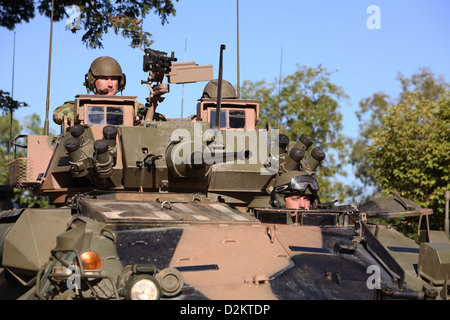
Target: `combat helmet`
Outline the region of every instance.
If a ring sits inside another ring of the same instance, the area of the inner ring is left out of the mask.
[[[85,80],[84,84],[88,90],[94,92],[95,88],[95,83],[96,77],[105,76],[111,76],[118,77],[119,79],[118,91],[122,91],[125,89],[126,81],[126,77],[121,68],[120,64],[114,59],[107,56],[103,56],[96,59],[92,62],[88,72],[85,76]]]
[[[309,195],[311,198],[311,204],[316,204],[320,202],[317,192],[319,191],[319,186],[317,180],[313,176],[300,171],[288,171],[283,173],[278,177],[274,188],[271,194],[270,204],[274,207],[280,208],[284,208],[285,204],[284,197],[288,195]]]
[[[216,79],[208,82],[204,88],[203,95],[202,93],[202,98],[218,99],[217,98],[218,84],[218,80]],[[235,89],[231,83],[225,80],[222,80],[222,95],[221,97],[225,99],[235,99],[236,97],[236,93]]]

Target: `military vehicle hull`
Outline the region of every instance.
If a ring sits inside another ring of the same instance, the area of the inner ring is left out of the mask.
[[[442,299],[439,286],[434,287],[421,276],[417,268],[420,257],[420,246],[388,226],[372,226],[360,221],[352,222],[356,212],[348,209],[293,211],[262,208],[253,212],[243,212],[224,203],[206,202],[167,201],[163,203],[150,200],[143,195],[142,200],[117,200],[127,196],[121,193],[97,193],[81,197],[69,208],[52,209],[26,209],[2,214],[3,227],[3,246],[2,259],[4,268],[0,291],[4,299],[126,299],[130,295],[127,283],[134,277],[146,275],[158,280],[160,299],[195,300],[211,299],[216,300],[311,300],[336,299],[347,300],[386,299]],[[93,251],[101,257],[101,267],[96,270],[84,269],[78,259],[84,251]],[[52,225],[45,234],[36,232],[48,224]],[[23,238],[18,247],[16,237]],[[23,233],[30,235],[26,240]]]

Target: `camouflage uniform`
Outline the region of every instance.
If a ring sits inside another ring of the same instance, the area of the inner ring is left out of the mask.
[[[139,118],[140,119],[144,119],[147,112],[147,107],[146,107],[142,104],[138,102],[138,108],[137,114]],[[155,113],[153,117],[153,121],[167,121],[164,115],[156,112]]]
[[[65,116],[66,116],[68,121],[70,122],[75,121],[75,108],[74,101],[66,101],[65,103],[54,110],[53,115],[53,120],[56,124],[61,125]]]

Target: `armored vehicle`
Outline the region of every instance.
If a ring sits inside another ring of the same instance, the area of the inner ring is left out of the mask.
[[[143,109],[134,96],[77,95],[73,104],[73,116],[61,115],[61,133],[57,136],[19,136],[11,142],[15,150],[26,148],[26,155],[16,151],[10,165],[10,186],[30,189],[48,197],[54,208],[6,208],[0,214],[0,298],[56,300],[83,299],[165,299],[169,300],[234,299],[449,299],[450,247],[446,234],[429,230],[427,217],[433,212],[399,196],[377,198],[362,204],[342,205],[320,201],[319,186],[314,176],[325,155],[313,142],[312,138],[303,134],[294,142],[269,126],[258,130],[259,101],[237,98],[233,85],[222,79],[220,62],[218,79],[213,79],[212,66],[201,66],[194,63],[177,63],[173,54],[146,49],[142,69],[150,74],[146,82],[151,92]],[[165,78],[170,84],[206,81],[205,89],[197,104],[197,113],[185,119],[167,119],[155,110],[170,90]],[[388,226],[372,223],[373,218],[393,218],[416,218],[420,219],[419,244]],[[308,207],[286,208],[288,195],[296,192],[310,195]],[[26,145],[18,141],[26,137]]]

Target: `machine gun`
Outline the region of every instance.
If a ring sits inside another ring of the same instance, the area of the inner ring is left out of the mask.
[[[169,84],[163,84],[164,76],[170,74],[172,62],[178,59],[174,57],[174,53],[173,51],[169,57],[166,52],[164,52],[146,48],[143,60],[143,72],[150,72],[147,81],[141,81],[141,84],[147,84],[151,94],[146,98],[147,102],[146,104],[147,110],[145,120],[152,121],[154,116],[157,105],[165,99],[161,96],[169,92]],[[157,83],[152,86],[153,81]]]

